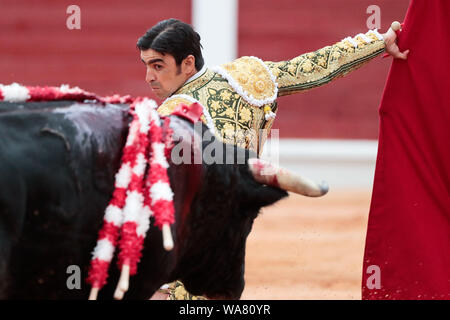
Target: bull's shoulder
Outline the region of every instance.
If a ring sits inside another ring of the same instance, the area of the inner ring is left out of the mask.
[[[40,114],[51,113],[55,110],[60,110],[71,107],[75,105],[80,106],[87,106],[87,108],[81,109],[79,110],[84,112],[98,108],[100,108],[106,111],[123,109],[122,110],[127,113],[129,109],[129,105],[123,104],[102,104],[93,102],[91,103],[82,103],[77,101],[69,100],[57,100],[53,101],[43,101],[21,102],[12,102],[0,101],[0,115],[9,113],[18,114],[18,113],[25,114],[29,113],[33,114],[40,113]]]
[[[11,152],[19,148],[6,148],[6,146],[16,143],[28,147],[45,142],[47,138],[54,137],[64,141],[65,148],[72,151],[77,150],[88,152],[91,148],[97,148],[105,150],[122,142],[123,138],[127,131],[130,118],[128,111],[128,106],[93,104],[85,104],[72,101],[70,102],[56,101],[54,102],[24,103],[2,104],[0,114],[0,132],[4,138],[0,143],[4,147]]]
[[[0,114],[11,112],[28,112],[38,110],[42,111],[49,110],[55,108],[59,108],[63,107],[68,106],[74,103],[73,101],[69,101],[62,101],[28,102],[12,102],[0,101]]]
[[[0,171],[13,166],[29,182],[34,189],[42,186],[49,186],[61,180],[70,185],[78,192],[87,188],[94,188],[103,195],[109,195],[114,184],[114,176],[120,161],[121,152],[126,141],[130,119],[127,106],[89,103],[84,104],[73,101],[69,104],[59,103],[49,105],[43,102],[35,108],[30,109],[27,102],[22,110],[0,112],[0,149],[2,153],[0,157]],[[10,110],[15,106],[9,105]]]

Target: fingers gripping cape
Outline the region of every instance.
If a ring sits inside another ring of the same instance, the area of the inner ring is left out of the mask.
[[[407,61],[395,60],[391,69],[380,108],[380,134],[373,193],[369,217],[363,269],[362,290],[362,299],[450,299],[450,89],[450,58],[450,21],[447,16],[450,11],[450,2],[445,0],[412,0],[399,39],[400,50],[411,49]]]

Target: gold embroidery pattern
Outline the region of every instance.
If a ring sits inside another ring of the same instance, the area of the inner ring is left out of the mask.
[[[193,103],[189,100],[181,97],[175,97],[169,99],[159,106],[157,110],[159,115],[162,116],[167,116],[171,114],[177,106],[181,105],[180,104],[190,105]],[[208,124],[204,115],[201,115],[200,119],[204,124]]]
[[[189,293],[185,288],[182,282],[180,281],[176,281],[169,284],[169,288],[167,289],[169,294],[167,300],[206,300],[208,299],[202,296],[196,296]]]
[[[209,95],[206,103],[214,120],[217,135],[223,142],[236,145],[245,148],[249,148],[257,153],[258,147],[258,131],[261,129],[264,122],[264,112],[259,108],[254,107],[243,101],[237,93],[232,92],[229,88],[225,88],[217,90],[210,88],[208,90]]]
[[[279,96],[291,94],[299,91],[306,90],[328,83],[336,78],[341,77],[360,67],[373,58],[384,52],[385,46],[383,40],[379,40],[372,32],[365,35],[372,41],[368,44],[359,36],[354,39],[358,45],[356,48],[347,40],[341,41],[332,46],[327,46],[314,52],[301,55],[289,61],[275,62],[265,62],[277,78],[279,92]]]
[[[263,62],[253,57],[242,57],[231,62],[221,66],[237,84],[239,86],[252,97],[257,100],[262,100],[269,99],[275,95],[276,91],[276,85],[267,69],[263,64]]]
[[[174,93],[173,95],[180,94],[184,94],[182,93],[188,94],[191,92],[197,91],[199,89],[205,86],[210,82],[211,82],[216,75],[215,73],[208,69],[207,70],[203,75],[190,82],[185,84]]]
[[[208,109],[214,124],[216,132],[216,136],[223,142],[240,146],[258,152],[262,152],[258,148],[259,137],[258,132],[265,124],[273,122],[273,118],[267,122],[264,118],[264,113],[263,109],[248,104],[229,84],[226,79],[208,70],[204,75],[179,89],[175,94],[185,94],[191,96],[197,100]]]

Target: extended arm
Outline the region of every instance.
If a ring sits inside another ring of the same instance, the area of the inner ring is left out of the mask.
[[[396,34],[391,28],[385,34],[381,34],[376,31],[370,31],[365,34],[359,34],[352,38],[348,37],[337,43],[331,46],[328,46],[314,52],[303,54],[291,60],[279,62],[275,62],[265,61],[266,64],[277,79],[279,96],[287,95],[320,86],[345,75],[350,72],[357,69],[383,52],[387,52],[396,58],[406,59],[407,53],[401,53],[396,44]]]

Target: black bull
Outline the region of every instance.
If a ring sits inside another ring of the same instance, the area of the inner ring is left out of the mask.
[[[118,169],[131,118],[126,105],[82,104],[68,101],[33,103],[0,103],[0,298],[53,299],[87,299],[90,287],[85,281],[105,209],[114,190],[114,176]],[[124,299],[147,299],[163,284],[177,279],[182,280],[191,293],[216,298],[238,299],[244,289],[244,265],[246,240],[261,207],[271,204],[288,195],[285,191],[256,183],[246,165],[224,164],[185,164],[175,165],[169,160],[170,166],[168,172],[174,194],[176,222],[172,228],[175,246],[171,252],[163,250],[161,231],[153,225],[147,235],[137,275],[131,277],[129,290]],[[100,291],[99,298],[111,299],[119,277],[116,259],[112,260],[107,285]],[[172,115],[171,126],[175,133],[195,135],[192,123]],[[68,279],[75,274],[70,266],[79,266],[81,273],[81,289],[68,286]],[[205,148],[207,141],[199,148]]]

